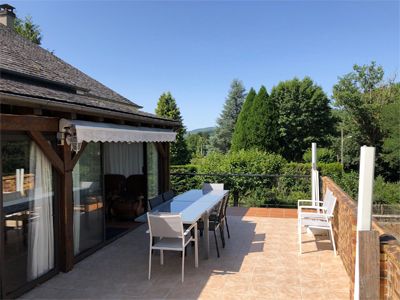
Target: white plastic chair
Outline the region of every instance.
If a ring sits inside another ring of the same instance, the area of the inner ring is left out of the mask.
[[[329,235],[332,243],[335,256],[336,256],[336,249],[332,226],[332,222],[333,214],[336,202],[336,198],[331,191],[327,190],[326,193],[326,198],[323,203],[323,206],[298,206],[298,234],[299,238],[300,254],[302,253],[302,227],[313,228],[319,229],[328,230]],[[302,211],[305,209],[315,209],[317,212]]]
[[[324,196],[323,201],[318,201],[306,199],[302,199],[298,200],[297,207],[298,211],[298,215],[302,212],[302,208],[303,209],[315,210],[317,212],[323,211],[327,209],[326,208],[327,202],[326,201],[328,197],[334,194],[327,188]],[[312,205],[312,203],[314,203],[317,205]]]
[[[190,226],[184,231],[182,220],[180,214],[164,213],[151,213],[147,213],[150,237],[149,262],[149,269],[148,278],[150,281],[151,277],[152,250],[160,250],[160,264],[164,265],[164,258],[163,251],[165,250],[182,252],[182,283],[184,280],[184,270],[185,248],[191,241],[195,241],[195,267],[198,268],[198,253],[197,222],[196,222]],[[191,229],[194,229],[194,238],[191,234]],[[156,242],[154,238],[158,238]]]
[[[204,194],[208,193],[214,190],[216,190],[220,191],[224,190],[224,184],[222,183],[203,183],[202,189],[203,193]]]

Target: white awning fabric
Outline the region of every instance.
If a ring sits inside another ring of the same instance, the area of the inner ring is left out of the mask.
[[[73,120],[61,119],[59,125],[60,132],[68,132],[77,143],[88,142],[125,142],[129,143],[140,142],[174,142],[176,138],[176,134],[173,130],[156,128],[138,127],[106,123],[77,120]]]

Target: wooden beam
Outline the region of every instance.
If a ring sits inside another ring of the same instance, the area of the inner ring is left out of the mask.
[[[60,206],[60,241],[61,239],[60,256],[61,260],[60,269],[64,272],[68,272],[73,268],[74,262],[74,251],[73,228],[73,187],[72,168],[71,151],[70,146],[65,143],[63,146],[64,172],[62,179]]]
[[[44,137],[41,132],[37,131],[28,131],[29,136],[30,136],[44,153],[54,167],[60,174],[64,174],[64,164],[56,152]]]
[[[81,147],[78,153],[76,153],[72,159],[71,165],[72,163],[72,169],[74,168],[80,157],[84,151],[87,145],[87,142],[83,141]]]
[[[158,152],[161,156],[163,158],[167,157],[166,156],[166,153],[163,147],[163,144],[161,143],[154,143]]]
[[[359,299],[379,299],[380,285],[380,253],[379,232],[372,230],[358,232],[359,238],[359,255],[360,259],[359,268],[359,279],[360,284]]]
[[[0,130],[7,131],[33,131],[54,132],[58,132],[59,128],[59,120],[58,118],[38,116],[28,115],[18,115],[4,114],[0,114]]]

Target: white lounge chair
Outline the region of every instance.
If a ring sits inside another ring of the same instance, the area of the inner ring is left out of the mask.
[[[198,268],[198,249],[197,226],[197,222],[190,226],[184,231],[181,215],[180,214],[164,213],[147,213],[150,237],[149,262],[149,269],[148,278],[150,281],[151,277],[152,250],[160,250],[160,262],[162,266],[164,262],[163,250],[165,250],[182,252],[182,283],[184,280],[184,270],[185,248],[191,241],[195,241],[195,267]],[[191,234],[191,229],[194,229],[194,238]]]
[[[300,254],[302,253],[302,227],[319,229],[328,230],[329,235],[332,243],[335,256],[336,256],[336,249],[334,237],[332,227],[332,222],[333,214],[336,202],[336,197],[333,196],[333,193],[327,190],[326,194],[326,198],[323,203],[323,206],[298,206],[298,234],[299,238]],[[315,209],[315,212],[305,211],[305,209],[309,210]]]
[[[218,190],[220,191],[224,190],[224,184],[222,183],[203,183],[202,189],[203,193],[204,194],[208,193],[214,190]]]
[[[327,188],[324,196],[323,201],[318,201],[307,199],[302,199],[298,200],[297,204],[298,214],[300,214],[302,210],[302,209],[315,210],[315,212],[320,212],[326,210],[327,201],[326,203],[326,201],[329,196],[333,195],[332,191],[329,190],[329,188]],[[317,205],[312,205],[314,203]],[[300,208],[301,206],[301,210]]]

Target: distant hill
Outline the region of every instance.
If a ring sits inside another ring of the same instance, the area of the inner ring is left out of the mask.
[[[211,132],[215,131],[215,127],[208,127],[204,128],[201,128],[186,132],[189,134],[204,133],[213,133]]]

